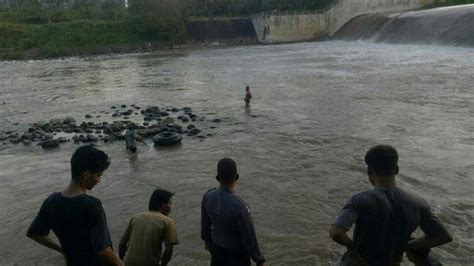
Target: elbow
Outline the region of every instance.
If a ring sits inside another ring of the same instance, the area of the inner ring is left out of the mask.
[[[452,235],[450,233],[446,233],[445,238],[444,236],[444,241],[445,243],[449,243],[453,241],[454,240]]]
[[[344,233],[344,231],[337,227],[333,225],[333,227],[332,225],[329,231],[329,236],[333,239],[335,240],[341,237]]]

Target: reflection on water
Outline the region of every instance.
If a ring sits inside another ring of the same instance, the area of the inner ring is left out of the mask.
[[[216,185],[215,170],[217,160],[227,155],[237,160],[241,177],[237,190],[252,206],[261,247],[271,265],[324,265],[336,263],[343,250],[328,238],[327,229],[349,195],[369,188],[363,161],[364,152],[375,143],[388,143],[397,147],[401,156],[399,186],[426,198],[457,238],[454,243],[435,251],[445,264],[456,265],[470,263],[474,258],[474,199],[473,162],[474,98],[472,73],[474,50],[468,49],[415,46],[399,46],[359,43],[327,42],[268,46],[256,46],[142,54],[25,62],[0,62],[0,73],[0,116],[1,130],[22,129],[29,123],[69,115],[81,121],[85,113],[99,113],[119,104],[191,106],[197,113],[222,118],[219,127],[207,129],[214,136],[203,141],[185,139],[182,146],[169,149],[156,149],[150,145],[138,144],[138,154],[128,154],[123,143],[100,144],[113,160],[100,185],[91,192],[103,201],[115,247],[131,215],[146,208],[149,195],[157,185],[175,191],[172,216],[177,221],[180,244],[172,261],[172,265],[206,265],[209,259],[199,238],[199,205],[203,192]],[[0,148],[0,264],[62,264],[62,257],[24,238],[26,229],[45,197],[51,192],[61,190],[69,180],[69,159],[76,145],[67,143],[58,150],[47,152],[36,146],[9,146]],[[250,109],[243,106],[242,92],[247,84],[252,87],[253,98]]]

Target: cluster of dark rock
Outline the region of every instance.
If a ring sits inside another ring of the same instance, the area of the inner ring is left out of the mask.
[[[137,151],[135,141],[146,143],[146,139],[151,139],[156,146],[166,146],[179,144],[184,136],[202,139],[212,136],[212,134],[204,134],[202,130],[198,128],[196,124],[201,123],[205,121],[217,123],[221,121],[219,118],[209,120],[194,113],[190,107],[185,107],[181,109],[174,107],[169,107],[161,108],[157,106],[151,106],[144,108],[134,105],[128,106],[124,104],[120,106],[111,106],[112,112],[102,112],[100,113],[110,114],[116,120],[98,122],[86,121],[102,117],[89,114],[84,115],[86,120],[78,124],[73,117],[68,117],[61,119],[52,119],[46,122],[40,122],[32,124],[25,132],[21,133],[13,131],[8,131],[0,132],[0,142],[17,144],[22,143],[26,145],[36,143],[45,149],[58,147],[62,143],[72,141],[75,143],[87,143],[110,142],[118,140],[126,140],[127,148],[133,152]],[[214,124],[208,128],[216,128]]]

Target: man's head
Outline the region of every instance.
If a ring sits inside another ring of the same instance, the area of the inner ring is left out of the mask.
[[[155,211],[160,212],[165,215],[169,215],[171,211],[171,198],[175,194],[171,192],[163,189],[156,189],[152,194],[149,201],[149,210],[151,211]]]
[[[381,178],[388,177],[392,177],[398,174],[399,170],[398,165],[398,154],[395,148],[391,146],[387,145],[378,145],[373,147],[367,152],[365,156],[365,160],[367,167],[369,177],[377,177]]]
[[[248,86],[246,86],[246,91],[249,91],[250,87]]]
[[[217,174],[216,178],[221,184],[226,185],[230,185],[237,180],[239,176],[237,171],[237,167],[235,162],[233,159],[227,158],[223,158],[218,162],[217,167]]]
[[[88,145],[77,148],[71,159],[71,172],[73,181],[84,186],[90,190],[98,183],[103,172],[107,169],[110,164],[110,159],[106,153],[93,147],[93,146]]]

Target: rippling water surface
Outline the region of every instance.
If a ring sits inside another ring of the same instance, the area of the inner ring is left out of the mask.
[[[241,177],[237,189],[252,207],[259,240],[269,265],[335,265],[344,250],[329,239],[327,232],[339,209],[350,195],[369,188],[362,156],[373,144],[386,143],[398,147],[400,158],[399,187],[425,197],[456,237],[454,242],[434,252],[447,265],[470,264],[474,259],[474,87],[474,49],[467,49],[427,46],[402,46],[362,43],[326,42],[284,45],[223,48],[158,52],[149,54],[108,56],[27,62],[0,62],[0,105],[0,131],[9,129],[22,130],[30,123],[46,119],[73,116],[80,122],[86,113],[98,113],[118,104],[191,106],[197,114],[223,118],[217,129],[210,129],[211,122],[202,127],[215,136],[202,141],[187,138],[180,147],[159,150],[142,144],[136,157],[126,153],[123,142],[99,145],[112,157],[112,164],[99,185],[90,193],[102,199],[115,248],[130,215],[146,209],[150,192],[158,186],[175,191],[172,216],[177,222],[180,241],[171,265],[205,265],[210,260],[199,238],[200,199],[205,190],[216,185],[214,177],[217,160],[225,156],[236,159]],[[64,262],[60,256],[26,238],[25,232],[42,202],[51,192],[62,190],[69,180],[69,159],[76,145],[66,144],[53,151],[43,151],[39,146],[0,145],[0,264],[40,265],[59,265]],[[250,110],[244,109],[244,86],[251,85],[254,98]]]

